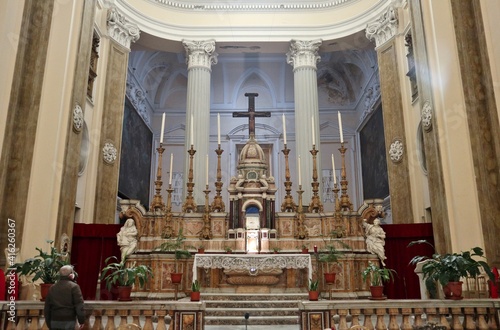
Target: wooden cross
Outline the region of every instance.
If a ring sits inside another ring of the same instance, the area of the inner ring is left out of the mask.
[[[255,136],[255,117],[271,117],[271,113],[269,112],[255,112],[255,99],[258,95],[258,93],[245,93],[245,96],[249,98],[249,103],[248,112],[233,112],[233,117],[249,117],[249,133],[250,137]]]

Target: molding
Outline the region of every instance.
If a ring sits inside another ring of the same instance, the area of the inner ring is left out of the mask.
[[[139,27],[135,24],[130,22],[126,16],[113,7],[108,10],[107,17],[107,21],[108,35],[114,40],[123,46],[130,50],[130,46],[131,42],[135,42],[139,39],[140,33]]]
[[[366,30],[366,37],[370,40],[374,40],[377,47],[379,47],[384,44],[395,36],[397,32],[398,26],[398,17],[397,10],[394,6],[390,6],[376,21],[367,25]]]

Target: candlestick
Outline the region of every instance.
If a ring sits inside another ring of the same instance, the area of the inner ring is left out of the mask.
[[[165,120],[165,113],[163,113],[162,118],[161,132],[160,139],[160,143],[163,143],[164,130]]]
[[[298,183],[300,187],[301,185],[301,157],[299,154],[298,159]]]
[[[336,180],[335,165],[334,160],[334,156],[332,153],[331,157],[332,165],[332,172],[334,184],[338,183],[337,182]]]
[[[208,173],[209,161],[208,163],[209,158],[208,157],[208,153],[206,156],[206,184],[208,187]]]
[[[315,145],[315,129],[314,120],[314,116],[312,116],[312,122],[311,120],[312,128],[312,145]]]
[[[193,115],[191,115],[190,132],[190,138],[191,146],[195,145],[194,144],[194,124]]]
[[[339,125],[340,139],[341,143],[344,143],[343,135],[342,122],[341,115],[339,111],[338,112],[338,119]]]
[[[169,185],[173,184],[172,183],[173,163],[173,153],[171,153],[170,158],[170,166],[169,181]]]
[[[284,142],[285,146],[287,144],[286,129],[285,117],[283,113],[282,116],[283,130],[284,138]]]
[[[218,112],[217,116],[217,120],[218,136],[218,144],[220,147],[221,142],[220,131],[220,115]]]

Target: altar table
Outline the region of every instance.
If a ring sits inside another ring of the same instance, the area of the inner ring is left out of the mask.
[[[194,258],[193,269],[193,281],[197,280],[197,269],[200,268],[210,269],[243,270],[247,270],[251,273],[258,273],[259,270],[280,269],[299,269],[308,268],[308,278],[312,280],[312,267],[311,256],[308,254],[196,254]]]

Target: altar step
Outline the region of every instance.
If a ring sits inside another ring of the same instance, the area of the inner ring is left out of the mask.
[[[206,303],[205,318],[205,325],[274,325],[290,325],[299,323],[299,318],[298,301],[307,300],[307,294],[295,293],[297,294],[278,294],[274,295],[262,294],[232,294],[228,295],[214,294],[202,294],[202,300]],[[248,320],[244,319],[247,312],[249,316]]]

